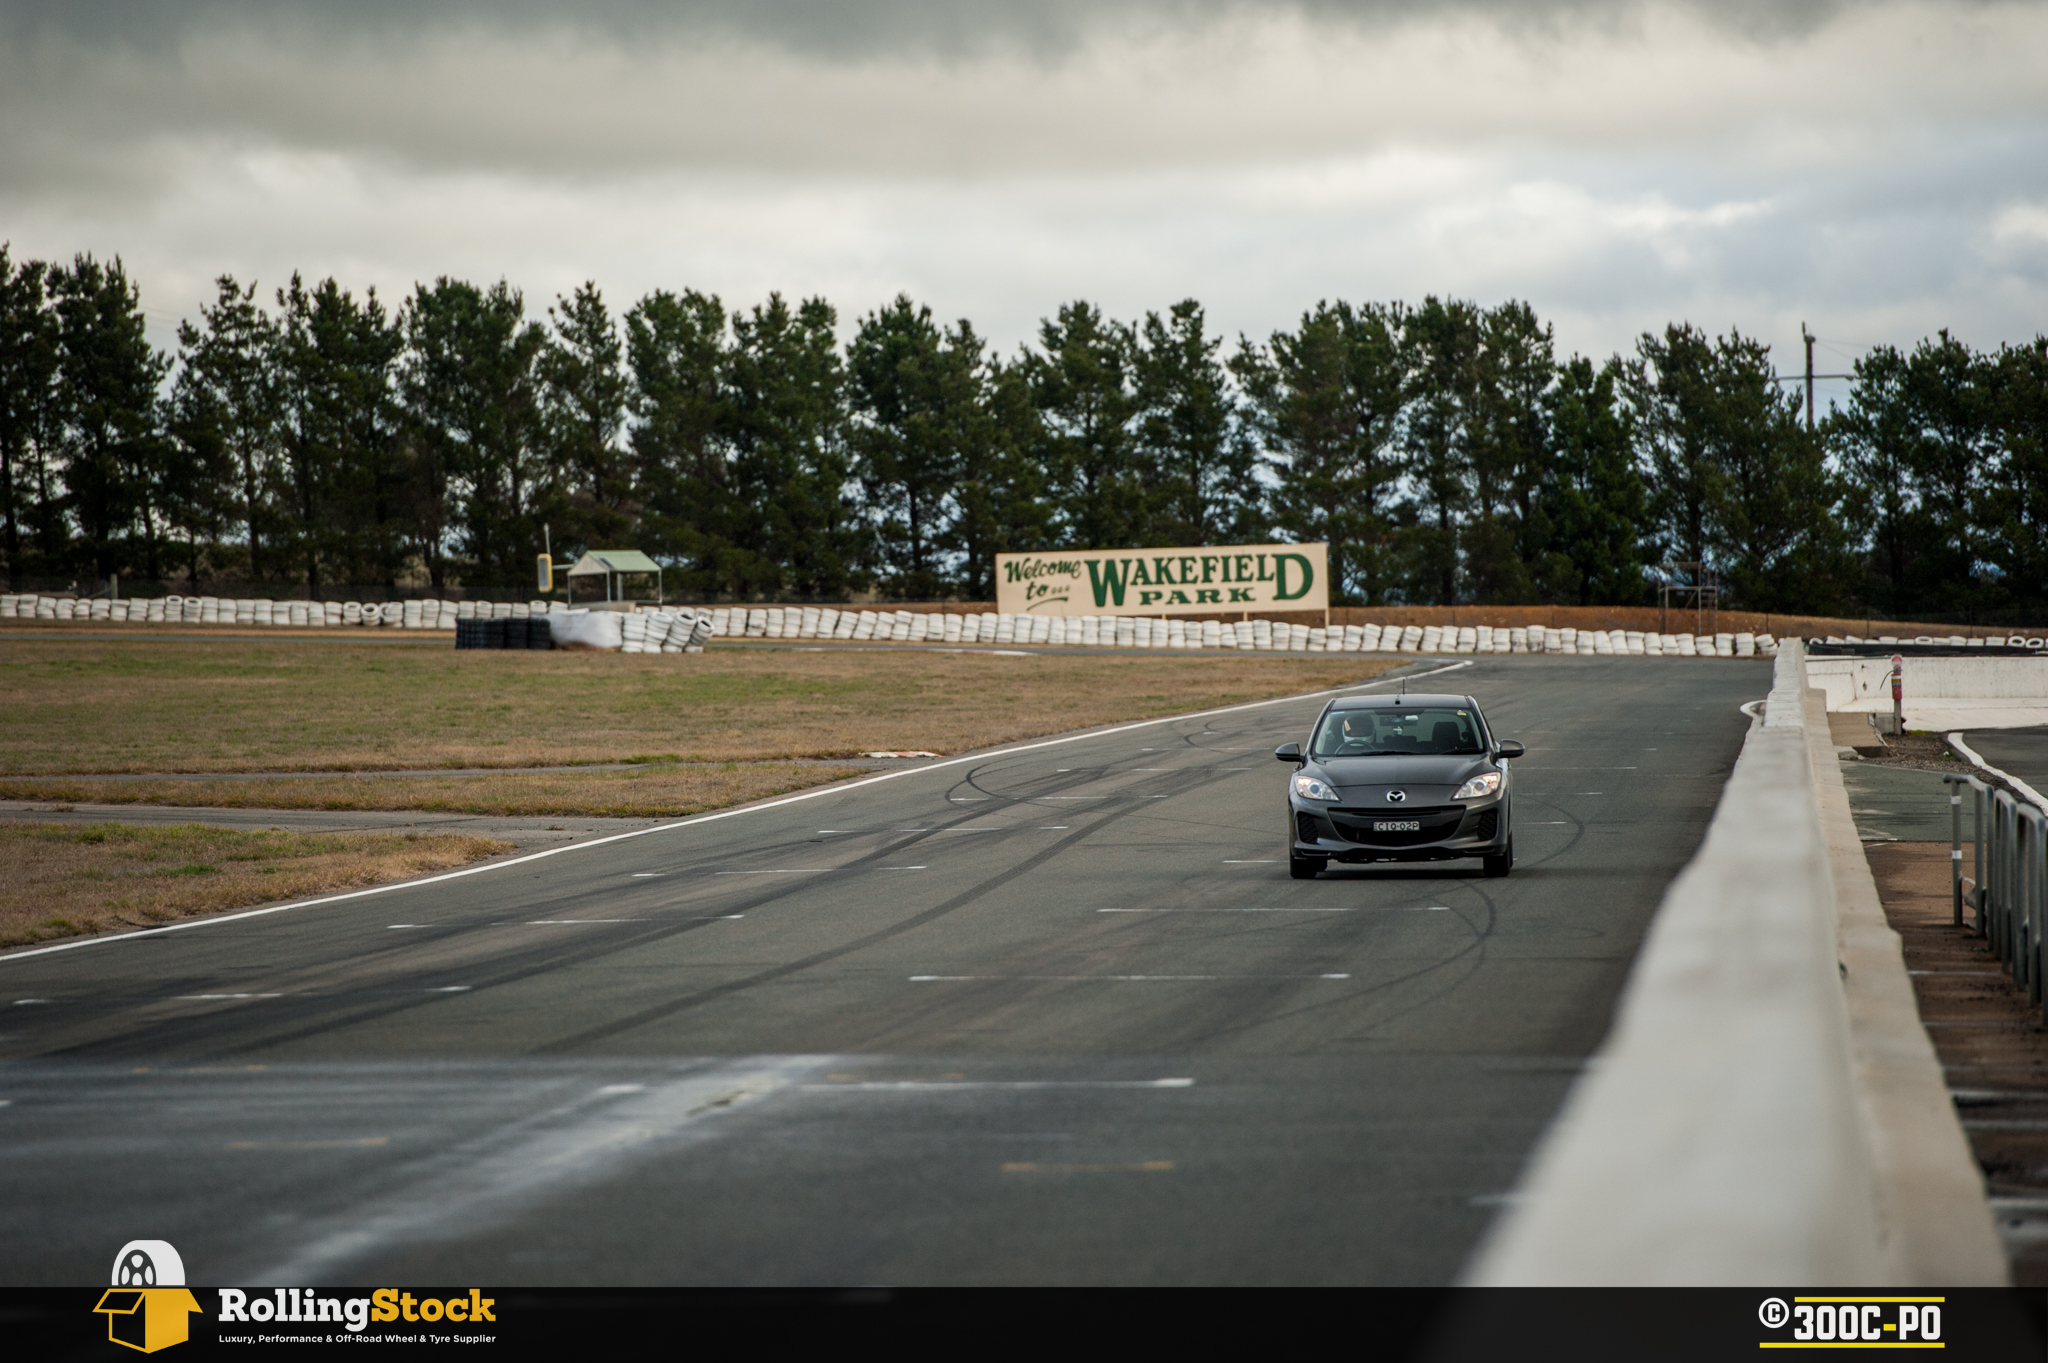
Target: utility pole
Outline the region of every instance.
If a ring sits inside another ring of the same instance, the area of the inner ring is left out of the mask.
[[[1809,429],[1815,425],[1814,369],[1814,347],[1816,338],[1808,331],[1806,324],[1802,321],[1802,334],[1805,352],[1805,374],[1806,412]]]

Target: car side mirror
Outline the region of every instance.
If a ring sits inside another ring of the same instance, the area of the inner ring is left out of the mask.
[[[1306,762],[1298,743],[1289,743],[1276,748],[1274,755],[1278,760],[1293,762],[1299,764]]]
[[[1502,740],[1497,744],[1496,755],[1503,759],[1513,759],[1525,756],[1526,748],[1521,742],[1514,740]]]

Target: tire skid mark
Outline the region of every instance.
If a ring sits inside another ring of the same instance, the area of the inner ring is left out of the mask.
[[[571,1036],[560,1038],[528,1053],[535,1056],[558,1055],[657,1022],[680,1013],[842,959],[915,930],[965,908],[1066,853],[1104,827],[1141,814],[1141,807],[1104,811],[1098,818],[1033,854],[931,908],[843,944],[675,999]],[[859,1043],[849,1043],[849,1049],[859,1049]]]

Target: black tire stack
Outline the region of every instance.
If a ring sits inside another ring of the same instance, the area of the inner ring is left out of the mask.
[[[553,648],[551,625],[544,617],[524,619],[473,619],[456,621],[454,646],[458,649],[513,649],[544,650]]]

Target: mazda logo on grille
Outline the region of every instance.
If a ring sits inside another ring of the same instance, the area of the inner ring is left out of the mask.
[[[1386,797],[1389,803],[1400,803],[1405,801],[1406,797],[1406,792],[1402,790],[1392,790],[1387,793]]]

